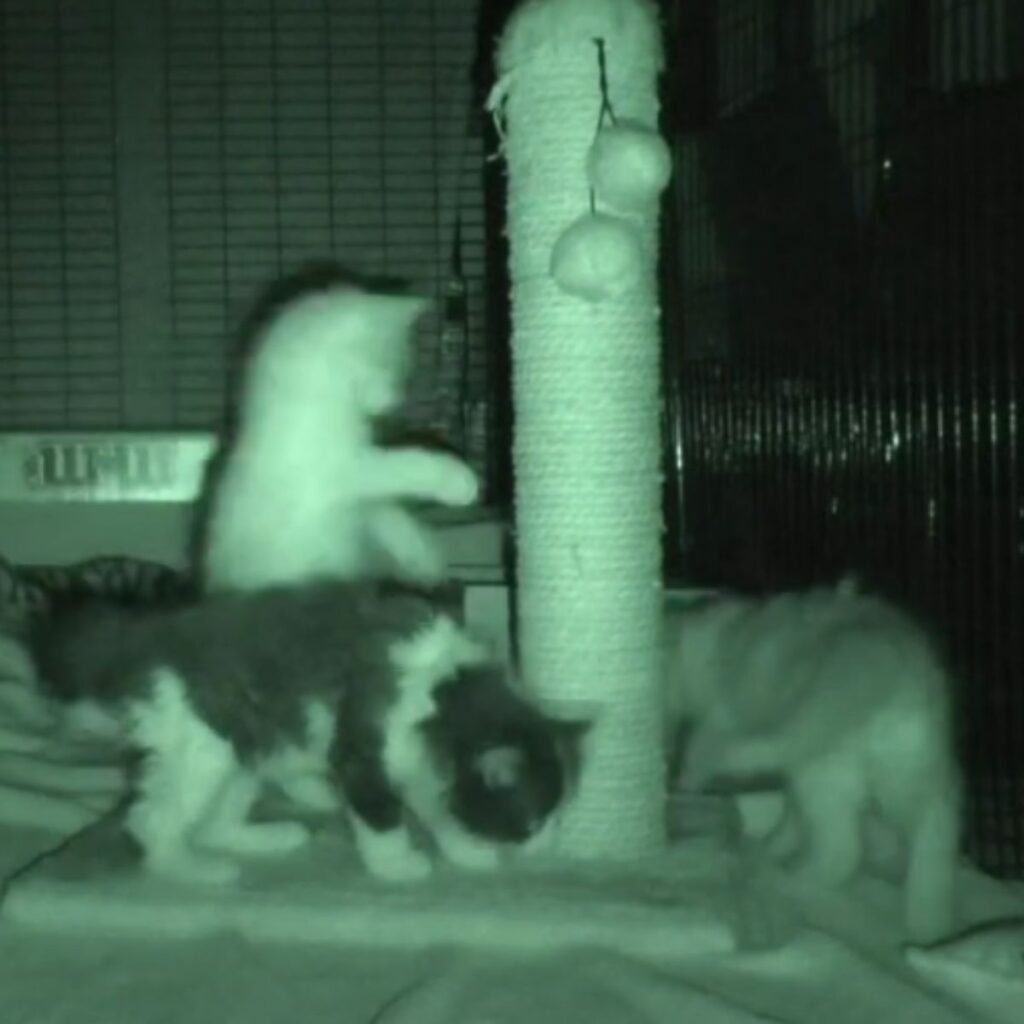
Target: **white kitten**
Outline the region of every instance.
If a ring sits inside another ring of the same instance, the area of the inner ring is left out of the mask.
[[[451,455],[411,447],[386,449],[374,446],[374,419],[395,409],[402,399],[412,326],[427,304],[421,298],[370,293],[346,285],[307,294],[285,306],[257,335],[244,377],[237,430],[218,457],[221,471],[210,479],[199,553],[206,586],[249,589],[328,575],[343,579],[387,575],[422,583],[438,582],[446,572],[439,542],[403,503],[417,500],[460,506],[473,503],[479,488],[473,470]]]
[[[961,783],[952,748],[949,676],[928,637],[907,615],[845,581],[836,588],[782,594],[763,600],[728,598],[706,600],[675,614],[668,678],[670,717],[694,724],[686,749],[684,779],[697,788],[717,777],[782,776],[787,786],[787,813],[768,843],[771,851],[784,859],[800,853],[800,870],[818,884],[839,885],[856,873],[864,855],[866,816],[896,832],[906,844],[906,926],[915,941],[928,941],[948,933],[954,926],[954,886],[960,838]]]

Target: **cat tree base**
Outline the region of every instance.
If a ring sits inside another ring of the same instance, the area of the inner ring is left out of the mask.
[[[343,833],[321,833],[307,850],[285,861],[248,863],[238,887],[218,889],[173,884],[143,875],[117,833],[83,835],[11,882],[0,914],[7,922],[36,930],[86,937],[102,934],[141,939],[178,940],[231,932],[255,942],[404,950],[448,945],[534,951],[567,945],[600,948],[658,959],[734,950],[733,926],[724,912],[735,886],[728,855],[699,841],[627,869],[582,865],[551,867],[524,865],[491,875],[471,875],[440,866],[431,881],[409,885],[386,884],[367,877]]]

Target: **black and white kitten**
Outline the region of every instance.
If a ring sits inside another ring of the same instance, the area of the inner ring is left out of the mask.
[[[502,845],[535,841],[566,797],[572,782],[581,726],[549,719],[515,691],[504,669],[431,601],[393,588],[333,581],[253,592],[220,593],[177,608],[144,610],[95,599],[67,599],[31,627],[29,641],[42,683],[50,695],[70,708],[89,706],[121,730],[125,745],[142,753],[135,795],[126,813],[125,828],[141,845],[148,870],[170,877],[226,883],[238,874],[236,855],[285,853],[306,843],[308,830],[295,821],[252,822],[249,814],[265,783],[294,784],[296,750],[310,759],[311,774],[330,780],[346,806],[360,855],[370,873],[389,879],[415,879],[431,872],[431,858],[414,843],[411,820],[427,829],[444,858],[471,869],[497,866]]]

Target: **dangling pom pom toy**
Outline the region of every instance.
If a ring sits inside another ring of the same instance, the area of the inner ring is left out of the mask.
[[[626,292],[634,287],[640,275],[642,266],[640,241],[633,227],[626,222],[612,215],[596,212],[581,216],[563,232],[553,248],[551,260],[551,276],[565,292],[596,303]]]
[[[637,121],[621,120],[601,128],[589,152],[587,170],[591,185],[602,202],[617,210],[633,212],[647,208],[666,186],[671,176],[671,154],[668,146],[661,136]]]

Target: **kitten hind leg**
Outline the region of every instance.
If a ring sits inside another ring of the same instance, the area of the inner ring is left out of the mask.
[[[209,813],[196,833],[196,842],[206,849],[238,855],[283,855],[304,847],[310,839],[309,829],[297,822],[249,822],[248,816],[259,793],[261,781],[256,777],[241,771],[226,781]]]
[[[191,837],[223,785],[238,768],[230,745],[196,717],[188,704],[182,680],[168,668],[152,673],[152,690],[148,698],[137,702],[129,711],[131,740],[145,753],[133,800],[125,816],[125,828],[142,846],[145,868],[153,874],[184,881],[226,885],[236,879],[239,867],[230,860],[205,855],[192,850]]]
[[[301,809],[319,814],[337,814],[341,809],[341,801],[337,788],[327,776],[327,762],[335,731],[335,714],[329,706],[312,701],[306,708],[306,732],[301,743],[282,749],[263,766],[262,774],[278,787],[285,797]]]

